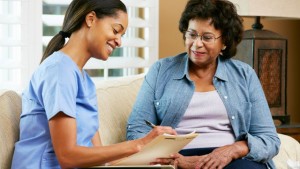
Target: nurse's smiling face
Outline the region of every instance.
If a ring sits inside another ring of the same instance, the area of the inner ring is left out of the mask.
[[[87,38],[89,43],[89,49],[88,49],[91,54],[92,57],[103,60],[107,60],[108,58],[116,47],[120,47],[122,43],[121,40],[122,35],[124,34],[128,26],[128,14],[122,11],[120,11],[113,17],[105,17],[100,19],[96,19],[90,29],[91,31]]]
[[[185,45],[186,51],[188,54],[192,63],[193,63],[199,66],[204,66],[212,63],[216,61],[216,59],[219,55],[224,45],[222,41],[222,34],[220,30],[216,30],[211,22],[211,19],[203,20],[205,19],[193,19],[189,21],[188,29],[185,33]]]

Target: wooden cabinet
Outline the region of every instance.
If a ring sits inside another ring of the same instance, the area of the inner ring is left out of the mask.
[[[300,142],[300,124],[285,124],[283,125],[277,126],[276,128],[278,133],[279,133],[283,134],[288,135],[294,138],[299,142]]]
[[[286,84],[287,74],[286,70],[287,60],[287,39],[276,33],[268,30],[254,29],[244,31],[243,38],[241,42],[237,47],[237,53],[234,58],[242,61],[248,64],[253,67],[257,74],[259,78],[261,83],[274,120],[280,120],[282,124],[287,124],[291,121],[289,115],[286,111]]]

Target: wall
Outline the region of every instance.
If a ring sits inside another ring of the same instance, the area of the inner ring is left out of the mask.
[[[187,0],[160,0],[159,2],[160,7],[159,12],[160,12],[159,21],[159,57],[161,58],[175,55],[179,53],[184,52],[184,44],[181,33],[179,32],[178,27],[179,19],[183,10]]]
[[[297,97],[300,96],[300,87],[296,88],[300,85],[300,73],[296,73],[300,71],[300,48],[298,49],[300,38],[300,20],[278,20],[264,19],[263,17],[261,21],[264,26],[263,29],[267,29],[275,32],[287,38],[288,40],[288,51],[287,74],[287,111],[289,115],[290,113],[292,123],[300,123],[300,105],[296,105],[300,103]],[[162,58],[175,55],[179,53],[184,52],[184,45],[181,34],[178,29],[178,25],[180,16],[186,4],[187,0],[161,0],[159,6],[160,4],[159,39],[159,57]],[[250,29],[252,24],[255,21],[251,18],[244,18],[244,24],[245,30]],[[172,10],[169,10],[171,6]]]

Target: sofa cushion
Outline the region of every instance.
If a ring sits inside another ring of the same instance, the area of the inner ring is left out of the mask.
[[[140,88],[144,78],[144,74],[139,75],[123,77],[111,80],[105,80],[97,84],[96,83],[98,101],[100,130],[99,128],[101,140],[103,145],[108,145],[118,143],[126,140],[126,130],[127,120],[129,115],[131,111],[136,98],[138,92]]]
[[[12,91],[5,90],[1,90],[0,93],[0,147],[0,168],[3,169],[10,169],[11,167],[11,163],[14,147],[15,142],[18,140],[19,136],[19,122],[21,110],[21,98],[16,92]]]

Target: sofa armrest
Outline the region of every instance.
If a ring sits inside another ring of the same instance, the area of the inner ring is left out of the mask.
[[[16,92],[8,90],[0,90],[0,168],[3,169],[7,169],[11,168],[11,164],[14,148],[14,144],[18,141],[19,137],[19,125],[21,109],[21,98]]]
[[[278,134],[279,138],[280,138],[281,144],[279,152],[273,159],[274,162],[277,169],[287,169],[287,160],[290,159],[294,161],[300,161],[300,145],[298,141],[291,137],[283,134]]]

